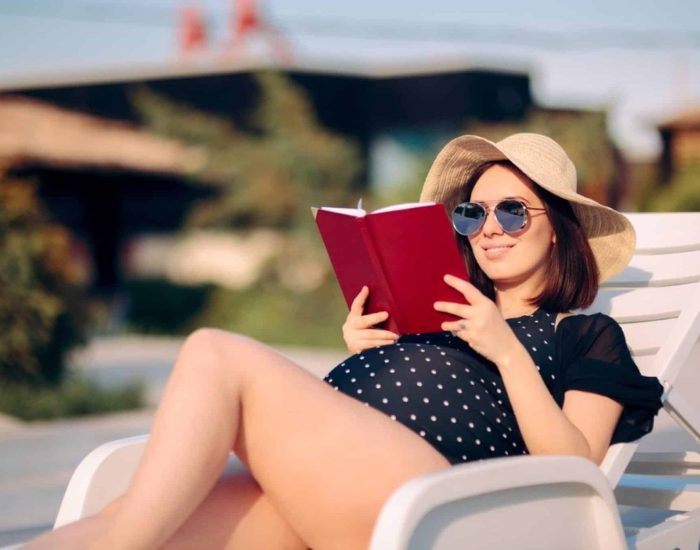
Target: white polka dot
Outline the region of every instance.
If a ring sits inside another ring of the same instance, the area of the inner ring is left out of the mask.
[[[345,373],[350,373],[350,369],[345,369]]]
[[[403,352],[404,351],[406,350],[402,347],[400,347],[399,350]]]
[[[328,380],[329,383],[332,383],[333,381],[332,377],[331,379],[330,377]]]
[[[450,419],[451,423],[455,423],[457,422],[456,418],[452,417]]]
[[[442,352],[441,350],[440,355],[445,356],[446,354],[443,350]]]
[[[385,359],[384,362],[384,363],[388,363],[391,361],[389,359]]]
[[[476,383],[472,380],[470,380],[470,385],[474,386],[475,384]]]
[[[430,418],[431,421],[435,422],[437,421],[437,417],[435,415],[431,415]]]
[[[411,420],[416,420],[416,418],[417,418],[415,414],[411,414],[410,416]]]
[[[465,461],[467,461],[467,457],[466,455],[462,455],[462,459]]]
[[[495,447],[494,446],[490,446],[489,449],[493,452],[495,451]]]
[[[467,404],[463,404],[462,407],[464,410],[468,410],[469,408]]]
[[[404,396],[403,398],[402,396],[402,400],[403,402],[407,402],[409,401],[408,397]]]
[[[401,381],[396,381],[395,384],[396,386],[400,386],[402,385]]]
[[[451,362],[447,361],[446,364],[447,366],[451,366]]]
[[[405,356],[404,359],[405,361],[409,361],[411,359],[407,356]]]
[[[420,387],[422,387],[422,385],[423,385],[421,381],[417,381],[419,382],[416,382],[416,385]]]
[[[551,374],[551,378],[553,379],[557,379],[556,378],[554,374]]]
[[[448,405],[449,407],[449,401],[445,400],[444,402],[443,400],[443,405],[447,407]]]
[[[375,377],[376,373],[372,372],[370,373],[370,377]]]
[[[461,443],[463,440],[461,436],[457,436],[456,439],[456,441]]]
[[[425,357],[425,361],[428,362],[432,361],[431,360],[429,357]]]
[[[364,356],[360,356],[359,359],[362,360],[364,359]]]
[[[493,431],[492,430],[490,427],[486,427],[486,431],[489,432]]]
[[[412,367],[410,368],[410,372],[415,373],[416,371],[416,369]]]
[[[473,422],[469,422],[468,425],[469,427],[473,429],[475,426]]]
[[[544,340],[544,344],[548,344],[548,341],[546,340]]]
[[[396,372],[395,369],[391,368],[390,370],[389,368],[389,372],[393,374],[394,373]]]
[[[463,392],[464,391],[460,388],[458,388],[456,389],[457,393],[462,394]]]
[[[425,431],[421,430],[419,433],[419,434],[421,437],[425,437],[426,434]]]
[[[479,395],[475,395],[475,398],[478,400],[480,400],[480,396]]]
[[[438,372],[434,369],[432,369],[430,370],[431,374],[436,375],[437,373]]]
[[[391,415],[390,418],[395,421],[397,420],[396,416],[395,415]]]
[[[499,395],[500,394],[503,392],[499,389],[496,389],[496,391]]]
[[[536,352],[537,350],[537,348],[533,346],[531,349]]]
[[[425,403],[429,403],[429,398],[425,397],[424,399],[423,397],[423,402]]]
[[[437,441],[442,441],[442,437],[441,435],[437,435],[436,438]]]
[[[384,354],[384,350],[380,350],[379,353],[380,354]]]
[[[481,443],[480,439],[476,439],[475,442],[478,445],[482,444]]]
[[[374,386],[378,389],[381,389],[382,385],[381,387],[381,384],[378,383]]]
[[[387,398],[383,398],[382,401],[382,402],[386,404],[387,402],[388,404],[388,400]]]
[[[443,385],[441,384],[437,384],[437,388],[441,390],[443,389]]]
[[[362,389],[357,389],[357,394],[361,394],[362,393]]]
[[[457,379],[457,375],[453,373],[452,375],[451,373],[451,378],[456,379]]]
[[[351,378],[351,383],[355,383],[356,382],[356,378]]]

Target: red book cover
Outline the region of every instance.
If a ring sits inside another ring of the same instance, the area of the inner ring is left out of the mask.
[[[359,209],[321,208],[315,211],[316,222],[348,307],[364,285],[369,287],[369,296],[365,306],[364,314],[388,310],[389,318],[381,327],[402,334],[439,332],[443,321],[455,320],[455,317],[434,310],[433,303],[438,300],[465,303],[464,297],[445,283],[442,277],[448,273],[468,280],[465,262],[459,249],[451,225],[443,204],[415,203],[395,206],[367,213]]]

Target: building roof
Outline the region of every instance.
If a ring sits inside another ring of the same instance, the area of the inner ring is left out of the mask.
[[[681,112],[675,116],[663,122],[658,125],[659,130],[700,130],[700,105],[699,105]]]
[[[172,140],[155,136],[131,124],[96,117],[63,109],[45,102],[19,97],[0,97],[0,163],[7,165],[34,163],[66,167],[96,167],[176,174],[184,174],[196,170],[204,161],[203,152]]]

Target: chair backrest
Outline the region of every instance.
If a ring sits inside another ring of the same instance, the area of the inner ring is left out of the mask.
[[[665,398],[669,394],[700,333],[700,213],[651,213],[627,215],[636,229],[637,243],[635,254],[629,266],[618,276],[603,284],[595,302],[586,312],[603,312],[615,318],[621,325],[636,363],[644,374],[658,377],[665,388]],[[612,445],[601,467],[613,486],[617,483],[637,447],[635,443]]]

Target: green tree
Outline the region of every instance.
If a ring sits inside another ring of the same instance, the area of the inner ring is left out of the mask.
[[[684,165],[667,185],[662,187],[656,185],[650,188],[645,194],[644,201],[641,205],[641,210],[652,211],[673,211],[677,212],[688,211],[700,211],[700,164],[696,163]]]
[[[323,128],[317,120],[311,104],[304,92],[280,73],[264,72],[256,75],[255,80],[259,88],[259,100],[243,130],[229,121],[174,102],[143,88],[134,93],[133,100],[145,122],[152,130],[201,147],[207,159],[206,164],[195,177],[200,182],[219,187],[223,193],[215,199],[202,202],[192,212],[188,223],[193,226],[215,228],[234,228],[262,226],[290,229],[308,228],[311,224],[309,206],[330,204],[343,205],[350,204],[355,194],[353,187],[361,166],[358,145]]]
[[[85,342],[87,326],[87,316],[80,274],[71,259],[71,237],[65,228],[50,222],[37,198],[34,186],[27,182],[0,176],[0,382],[34,382],[55,384],[60,382],[64,374],[66,356],[74,347]]]

